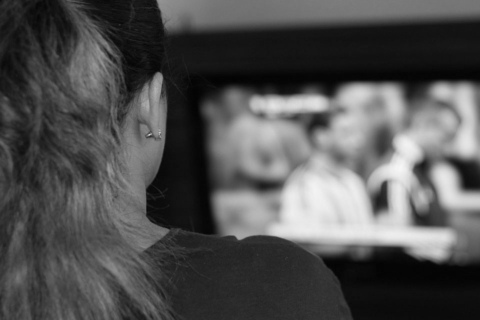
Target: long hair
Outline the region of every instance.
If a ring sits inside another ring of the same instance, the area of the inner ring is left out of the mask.
[[[129,186],[123,174],[121,127],[131,100],[137,90],[156,72],[164,67],[163,27],[156,1],[126,1],[2,0],[0,6],[0,319],[50,320],[123,319],[171,319],[171,314],[162,285],[162,274],[122,236],[122,221],[118,220],[116,198],[127,197]],[[146,43],[149,35],[155,39],[155,43]]]

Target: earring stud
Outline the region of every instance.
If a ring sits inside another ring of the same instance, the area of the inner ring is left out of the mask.
[[[155,140],[159,139],[157,140],[161,140],[162,136],[162,134],[161,130],[158,131],[158,135],[156,138],[154,135],[151,131],[146,134],[145,137],[148,138],[154,138]]]

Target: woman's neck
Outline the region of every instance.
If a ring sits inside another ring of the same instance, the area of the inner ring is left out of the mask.
[[[121,215],[122,224],[129,227],[124,232],[126,239],[133,245],[143,251],[145,250],[164,237],[169,231],[168,229],[155,224],[148,219],[146,209],[147,205],[146,196],[146,187],[144,183],[135,179],[138,181],[133,181],[132,185],[134,193],[132,196],[132,201],[128,201],[122,206]]]

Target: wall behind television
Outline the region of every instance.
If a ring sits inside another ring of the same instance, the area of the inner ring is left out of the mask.
[[[232,29],[257,29],[277,27],[331,25],[339,25],[364,23],[391,23],[419,21],[473,19],[480,18],[480,1],[476,0],[295,0],[165,0],[158,0],[169,28],[174,31],[206,31]]]

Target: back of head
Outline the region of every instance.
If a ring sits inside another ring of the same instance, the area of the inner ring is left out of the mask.
[[[118,220],[116,198],[127,197],[128,184],[123,176],[121,127],[128,110],[128,103],[145,82],[156,72],[164,70],[165,60],[163,27],[156,1],[2,0],[0,6],[0,137],[0,319],[113,319],[134,318],[157,319],[170,317],[161,289],[157,284],[161,275],[122,237],[123,222]]]

